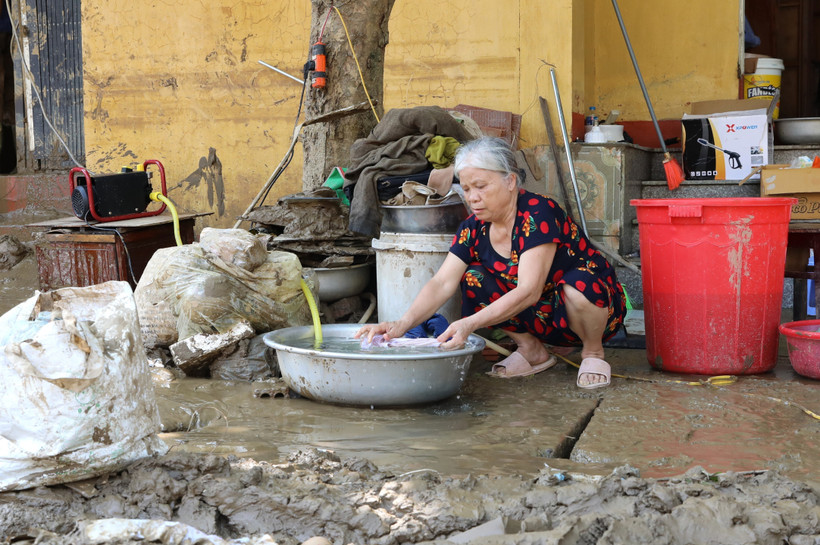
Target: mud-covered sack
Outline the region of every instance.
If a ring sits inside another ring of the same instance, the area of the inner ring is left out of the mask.
[[[265,246],[259,238],[244,229],[221,229],[205,227],[200,234],[199,243],[203,250],[216,256],[227,263],[249,271],[253,271],[267,260],[267,251]]]
[[[180,522],[153,520],[111,518],[109,519],[80,521],[78,535],[84,538],[83,543],[101,544],[106,543],[126,543],[137,542],[156,543],[164,545],[276,545],[276,541],[267,534],[235,539],[225,539],[215,535],[206,534],[198,529]]]
[[[157,250],[148,263],[135,291],[135,295],[145,347],[167,346],[197,334],[226,333],[239,322],[246,321],[259,333],[290,326],[307,325],[310,320],[310,311],[300,286],[302,268],[297,255],[288,252],[274,251],[266,252],[266,260],[252,272],[226,262],[196,244]]]
[[[160,420],[137,318],[135,300],[127,282],[108,282],[84,288],[64,288],[49,292],[38,292],[0,317],[0,491],[75,481],[122,468],[141,457],[166,453],[167,447],[156,435],[160,428]]]

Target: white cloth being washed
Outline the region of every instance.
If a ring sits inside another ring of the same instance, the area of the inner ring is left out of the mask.
[[[386,347],[437,347],[442,344],[434,338],[429,338],[425,337],[419,338],[412,338],[402,337],[389,339],[385,339],[384,335],[375,335],[369,343],[366,337],[361,340],[361,349],[368,350],[375,348]]]

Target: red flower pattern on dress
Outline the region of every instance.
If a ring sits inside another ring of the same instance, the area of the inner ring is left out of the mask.
[[[580,289],[592,303],[608,309],[609,318],[604,338],[613,336],[623,319],[625,305],[617,282],[606,259],[596,250],[577,226],[552,199],[521,191],[511,241],[510,258],[501,258],[489,243],[489,224],[470,216],[456,237],[451,251],[469,265],[474,264],[463,277],[463,308],[467,315],[479,311],[518,285],[519,261],[522,253],[540,244],[555,243],[557,248],[552,267],[538,304],[496,326],[503,329],[522,332],[527,331],[542,338],[548,337],[560,344],[578,344],[578,338],[568,327],[562,284],[566,283]]]

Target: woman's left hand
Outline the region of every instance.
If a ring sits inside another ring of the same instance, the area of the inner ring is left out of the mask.
[[[469,336],[475,330],[470,324],[468,318],[463,318],[450,324],[448,328],[440,335],[435,339],[443,344],[440,346],[445,349],[456,349],[464,346]]]

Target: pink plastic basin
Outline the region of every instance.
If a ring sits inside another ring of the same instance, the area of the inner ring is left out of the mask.
[[[820,320],[806,320],[780,324],[779,330],[786,338],[789,358],[792,366],[797,374],[815,379],[820,379]]]

